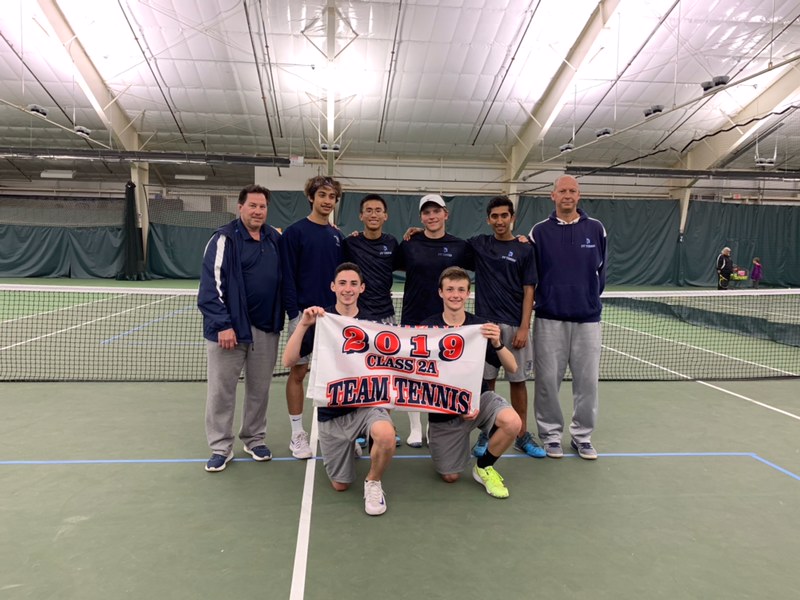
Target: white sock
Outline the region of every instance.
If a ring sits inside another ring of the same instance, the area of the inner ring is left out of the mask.
[[[410,426],[410,432],[407,441],[409,443],[420,443],[422,438],[421,423],[421,414],[417,411],[407,412],[409,418]]]
[[[289,415],[290,419],[292,437],[293,436],[300,433],[304,431],[302,419],[303,416],[302,413],[298,415]]]

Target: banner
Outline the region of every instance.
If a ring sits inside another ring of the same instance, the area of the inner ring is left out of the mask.
[[[321,408],[382,406],[393,409],[463,415],[478,409],[486,349],[486,340],[480,332],[480,325],[449,328],[401,327],[354,319],[328,313],[316,321],[312,362],[307,394]]]

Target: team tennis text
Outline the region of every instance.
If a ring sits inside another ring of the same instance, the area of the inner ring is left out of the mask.
[[[430,381],[420,381],[402,376],[377,375],[341,379],[329,382],[326,389],[327,406],[333,408],[368,406],[380,406],[390,404],[390,393],[395,399],[394,406],[412,408],[425,408],[430,411],[451,414],[468,414],[471,409],[472,394],[469,390]]]

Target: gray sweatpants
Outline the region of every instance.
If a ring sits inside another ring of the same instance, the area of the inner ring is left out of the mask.
[[[564,427],[564,420],[559,401],[559,389],[568,365],[572,374],[573,413],[569,431],[576,443],[589,441],[595,426],[598,409],[598,386],[601,345],[601,323],[577,323],[539,318],[535,318],[533,335],[535,381],[534,406],[540,440],[544,443],[561,441]]]
[[[267,333],[252,327],[253,344],[239,344],[232,350],[224,350],[215,342],[206,341],[208,361],[208,387],[205,420],[207,440],[212,453],[227,455],[231,451],[234,439],[233,430],[237,383],[243,368],[245,375],[245,393],[241,426],[239,437],[246,446],[253,447],[264,443],[266,432],[266,418],[271,380],[277,357],[279,333]]]

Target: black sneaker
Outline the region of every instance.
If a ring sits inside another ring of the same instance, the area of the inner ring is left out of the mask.
[[[214,453],[207,462],[205,469],[208,472],[216,472],[223,471],[226,467],[228,462],[230,462],[233,458],[233,450],[227,456],[225,455]]]

